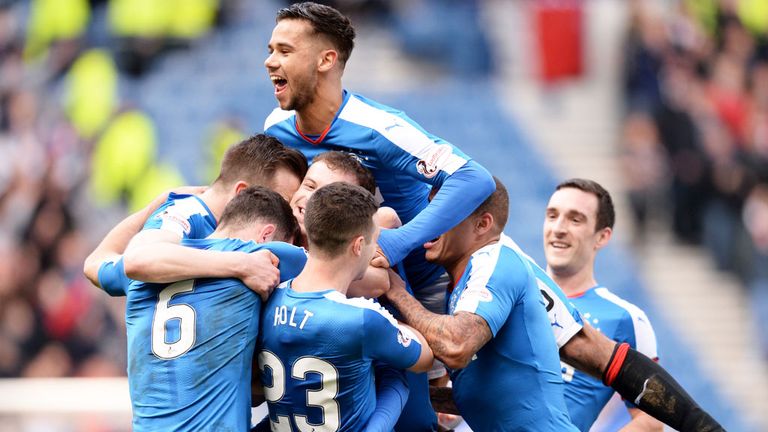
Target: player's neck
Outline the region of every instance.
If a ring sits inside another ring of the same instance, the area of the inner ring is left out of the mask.
[[[300,110],[296,111],[297,121],[297,125],[300,132],[306,135],[322,135],[333,121],[340,108],[343,101],[343,93],[340,82],[338,85],[320,87],[313,102]]]
[[[568,297],[580,295],[596,285],[597,283],[594,277],[594,273],[591,266],[587,266],[581,271],[571,274],[557,274],[548,267],[548,272],[553,279]]]
[[[228,197],[223,196],[223,194],[217,190],[216,186],[213,186],[206,189],[199,197],[205,204],[209,208],[217,222],[218,222],[229,199]]]
[[[354,279],[355,275],[349,272],[350,264],[344,260],[325,260],[314,258],[314,260],[310,254],[303,270],[292,282],[291,287],[294,291],[301,292],[310,292],[325,291],[331,289],[338,291],[346,296],[349,286]]]

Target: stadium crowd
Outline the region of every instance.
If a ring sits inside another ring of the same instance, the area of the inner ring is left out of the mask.
[[[636,239],[640,245],[654,223],[667,223],[679,241],[705,247],[711,254],[718,269],[734,272],[749,290],[757,317],[768,314],[768,137],[768,24],[765,18],[765,3],[757,1],[684,1],[670,14],[663,14],[649,2],[633,1],[631,9],[631,20],[625,44],[624,91],[626,112],[623,123],[620,149],[637,230]],[[768,340],[763,333],[763,350],[768,357]]]
[[[141,4],[134,1],[89,2],[85,0],[51,1],[37,0],[29,2],[10,0],[0,2],[0,150],[4,162],[0,166],[0,330],[0,377],[124,376],[125,372],[124,304],[95,290],[82,275],[82,262],[93,245],[104,218],[113,219],[164,186],[183,182],[174,171],[157,168],[151,119],[120,101],[117,75],[141,72],[150,57],[136,59],[124,41],[147,29],[126,29],[122,24],[140,25],[141,20],[127,20]],[[179,24],[167,21],[162,29],[154,28],[155,46],[164,47],[201,36],[212,27],[220,2],[184,2]],[[99,43],[99,32],[92,19],[95,11],[107,11],[110,51],[89,48]],[[126,151],[115,151],[115,136],[126,136],[138,145],[126,164]],[[91,171],[92,160],[99,158],[108,165],[101,173]],[[139,178],[153,177],[148,184],[134,181]],[[169,11],[148,7],[158,13]],[[146,152],[141,153],[142,138]]]
[[[139,78],[165,50],[191,46],[191,41],[212,29],[220,5],[215,1],[182,1],[174,4],[178,11],[147,17],[147,27],[135,27],[136,1],[114,0],[106,5],[112,40],[109,51],[88,49],[90,7],[101,2],[41,0],[23,4],[11,0],[0,5],[0,20],[8,30],[0,36],[0,150],[9,162],[0,173],[0,258],[0,377],[116,376],[125,374],[125,301],[112,299],[90,286],[81,274],[83,260],[104,227],[103,214],[135,210],[168,187],[185,183],[179,172],[158,159],[152,119],[121,97],[118,84],[123,73]],[[768,276],[756,274],[758,260],[768,258],[768,235],[764,216],[768,209],[768,188],[764,181],[766,153],[760,122],[768,112],[768,88],[760,77],[768,78],[768,63],[760,64],[760,48],[738,19],[738,10],[716,12],[714,24],[724,40],[707,43],[692,19],[678,18],[669,38],[638,9],[628,42],[626,146],[625,155],[632,177],[632,201],[638,222],[639,239],[657,196],[671,195],[673,230],[683,240],[710,246],[721,267],[737,271],[758,291]],[[639,406],[651,412],[660,402],[647,402],[639,392],[637,376],[654,373],[664,395],[675,394],[679,405],[664,418],[691,429],[694,422],[716,425],[669,376],[659,375],[660,367],[625,344],[613,344],[599,363],[576,363],[621,391],[633,392]],[[436,149],[433,160],[403,163],[428,179],[451,170],[460,173],[442,189],[427,208],[436,209],[462,182],[476,186],[479,178],[491,179],[485,169],[460,155],[446,163],[445,148]],[[397,259],[387,263],[388,257],[379,250],[386,265],[397,263],[435,233],[405,246],[406,229],[385,231],[378,245]],[[270,117],[267,123],[277,137],[292,139],[290,127],[314,118],[308,115],[295,121]],[[290,80],[275,73],[286,67],[280,60],[266,60],[278,96]],[[313,139],[295,130],[305,141],[323,141],[330,127]],[[558,374],[556,350],[550,350],[552,372]],[[462,195],[473,208],[482,200],[479,196]],[[539,291],[529,289],[539,314]],[[421,281],[422,288],[432,284],[445,288],[434,280]],[[748,256],[749,267],[732,257]],[[539,323],[548,335],[551,326],[542,319]],[[585,357],[574,355],[565,359],[586,362]],[[701,418],[685,417],[690,409]],[[523,263],[521,273],[533,271]],[[569,423],[564,412],[558,422]],[[722,227],[732,228],[725,236]]]

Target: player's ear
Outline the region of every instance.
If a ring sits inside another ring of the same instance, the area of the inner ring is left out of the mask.
[[[612,230],[610,227],[606,227],[602,229],[597,233],[597,241],[595,247],[597,249],[604,247],[609,241],[612,236]]]
[[[243,181],[239,181],[237,182],[236,182],[234,187],[235,193],[236,194],[240,193],[243,190],[249,186],[248,183],[247,183]]]
[[[273,241],[276,231],[276,226],[273,224],[265,224],[262,228],[258,238],[258,243],[264,243],[268,242]]]
[[[329,49],[330,50],[323,50],[320,54],[318,61],[318,71],[322,72],[326,72],[332,69],[336,64],[338,60],[338,55],[337,51]]]
[[[365,244],[365,240],[364,236],[360,235],[362,236],[357,236],[352,242],[350,247],[353,254],[356,257],[360,256],[362,253],[363,248]]]
[[[490,230],[494,224],[494,218],[489,212],[485,212],[475,219],[475,229],[478,234],[484,234]]]

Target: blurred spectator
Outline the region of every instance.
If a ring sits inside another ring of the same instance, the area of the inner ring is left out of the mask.
[[[211,184],[218,175],[222,159],[225,152],[230,146],[239,142],[247,137],[241,121],[236,118],[225,118],[214,124],[207,143],[208,153],[206,159],[206,164],[203,177],[205,184]]]
[[[93,139],[97,133],[101,131],[118,106],[118,82],[117,71],[110,55],[102,50],[91,50],[84,53],[76,60],[67,76],[67,85],[64,105],[67,115],[81,136],[86,139]]]
[[[665,172],[671,175],[668,193],[672,201],[671,229],[681,241],[704,245],[710,252],[717,268],[733,272],[746,283],[753,298],[752,304],[761,317],[768,313],[768,164],[768,15],[768,2],[757,0],[683,0],[665,16],[650,10],[649,2],[633,1],[625,63],[626,105],[630,114],[624,121],[623,151],[631,201],[637,214],[638,189],[649,184],[664,187]],[[652,138],[653,125],[638,126],[637,109],[652,114],[665,157],[639,156],[630,149],[642,148],[641,137]],[[651,160],[662,163],[665,167],[647,168]],[[768,354],[768,337],[761,342]]]
[[[123,71],[137,77],[144,74],[158,55],[168,48],[181,46],[186,47],[195,39],[203,36],[212,28],[219,10],[219,0],[166,0],[159,2],[152,0],[110,0],[108,10],[108,18],[111,31],[115,38],[117,64]]]
[[[665,151],[659,140],[657,129],[652,117],[642,112],[638,112],[629,115],[626,119],[623,127],[621,157],[622,172],[626,175],[627,192],[634,219],[635,233],[634,240],[637,245],[642,245],[649,224],[667,219],[658,204],[667,202],[668,176]]]
[[[84,36],[90,17],[90,7],[87,0],[32,0],[30,5],[29,22],[27,28],[27,34],[25,56],[29,61],[35,61],[46,58],[50,71],[56,74],[64,70],[76,56],[82,45]]]
[[[137,110],[127,110],[115,116],[108,125],[95,146],[92,158],[90,182],[91,188],[98,203],[105,205],[129,201],[135,185],[154,162],[156,154],[156,136],[153,122],[147,115]]]

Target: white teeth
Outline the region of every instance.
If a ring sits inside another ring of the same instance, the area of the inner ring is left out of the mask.
[[[569,245],[564,243],[558,242],[552,242],[551,245],[552,246],[556,248],[565,248],[569,247]]]

